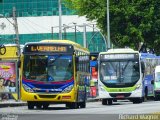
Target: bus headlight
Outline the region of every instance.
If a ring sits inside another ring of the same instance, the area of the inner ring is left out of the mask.
[[[23,85],[23,89],[24,87],[25,91],[30,92],[34,92],[30,87],[24,84]]]
[[[62,91],[62,93],[69,92],[70,92],[73,87],[73,85],[71,85],[67,87]]]

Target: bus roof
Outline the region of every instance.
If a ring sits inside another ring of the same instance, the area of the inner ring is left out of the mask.
[[[160,58],[155,55],[156,54],[149,53],[140,53],[140,55],[142,59],[147,58]]]
[[[114,49],[109,49],[108,51],[104,52],[100,52],[100,54],[113,54],[116,53],[114,54],[123,53],[139,53],[139,52],[134,50],[130,48],[118,48]]]
[[[72,44],[72,45],[81,47],[81,45],[79,45],[79,44],[69,40],[43,40],[39,42],[42,42],[47,43],[45,42],[52,43],[57,43],[68,44]]]

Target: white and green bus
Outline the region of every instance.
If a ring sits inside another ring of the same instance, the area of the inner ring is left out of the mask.
[[[129,48],[122,48],[120,49],[111,49],[106,52],[100,52],[98,59],[98,80],[99,96],[101,100],[102,98],[102,104],[105,105],[111,105],[113,101],[116,101],[120,99],[128,99],[134,103],[140,103],[143,101],[144,95],[144,79],[143,81],[144,75],[144,64],[140,59],[140,55],[138,51],[135,51]]]

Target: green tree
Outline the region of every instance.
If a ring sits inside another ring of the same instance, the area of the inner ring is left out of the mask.
[[[128,46],[136,50],[138,50],[140,42],[144,42],[149,48],[155,48],[156,52],[160,54],[160,49],[157,49],[160,42],[160,31],[159,33],[160,25],[160,0],[109,0],[110,4],[109,3],[110,21],[110,26],[111,40],[113,44],[117,47],[121,47]],[[97,25],[106,36],[107,34],[107,20],[106,13],[107,7],[106,9],[107,3],[106,5],[107,0],[65,0],[68,7],[76,10],[79,16],[85,16],[89,20],[96,20],[97,24]]]

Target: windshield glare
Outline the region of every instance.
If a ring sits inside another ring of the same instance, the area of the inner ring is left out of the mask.
[[[27,55],[29,56],[25,56],[24,61],[24,70],[23,75],[26,79],[30,79],[38,81],[52,82],[57,81],[65,81],[71,79],[72,75],[73,77],[72,56],[66,55],[57,55],[47,56],[43,55],[39,56]],[[25,64],[26,63],[28,64]]]
[[[118,61],[113,62],[115,61],[109,62],[101,62],[100,67],[100,79],[105,83],[132,83],[138,81],[140,77],[139,67],[139,63],[137,61],[133,61],[129,60],[131,61],[120,61],[116,62]]]

